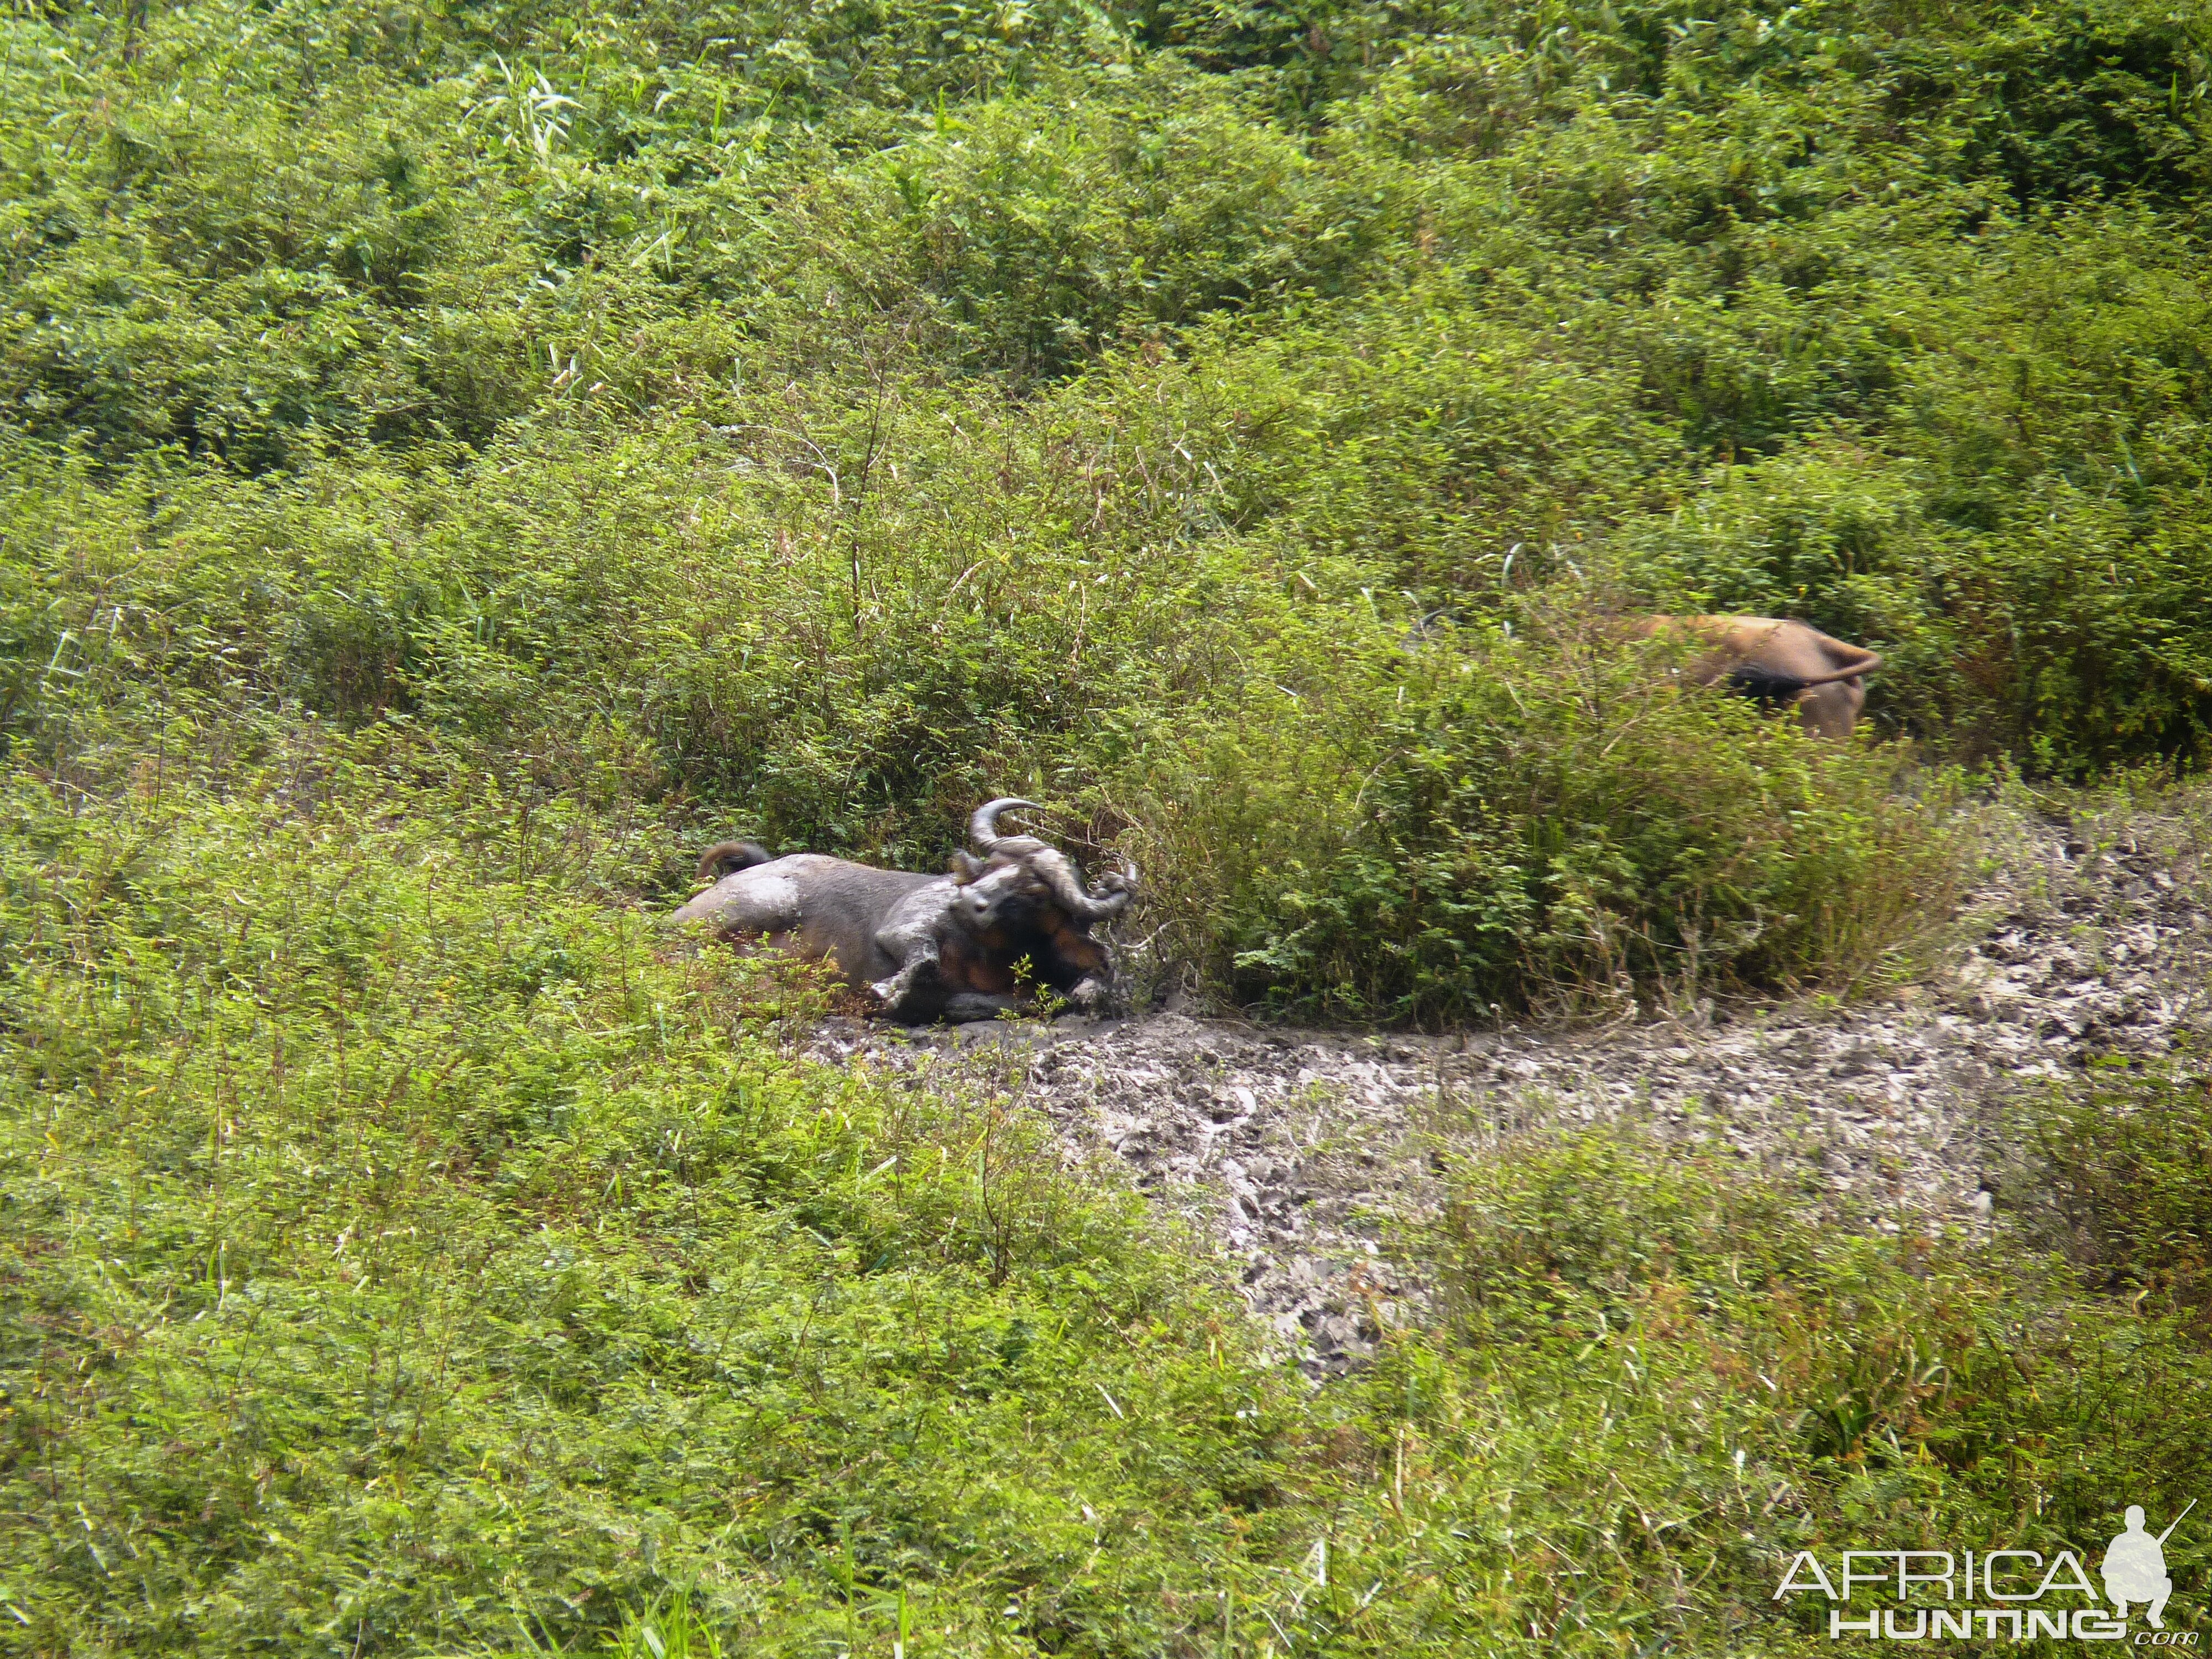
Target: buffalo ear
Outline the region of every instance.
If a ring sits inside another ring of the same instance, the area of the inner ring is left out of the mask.
[[[984,861],[978,860],[963,849],[956,850],[952,857],[951,870],[957,882],[963,884],[971,883],[982,875],[988,867]]]

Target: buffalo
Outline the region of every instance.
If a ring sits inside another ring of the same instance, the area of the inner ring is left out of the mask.
[[[883,1014],[906,1024],[986,1018],[1024,1006],[1036,990],[1049,989],[1086,1012],[1105,1004],[1113,989],[1112,956],[1090,929],[1124,910],[1133,896],[1137,872],[1127,864],[1086,890],[1067,855],[1036,837],[998,833],[1000,814],[1037,807],[1018,798],[1000,798],[977,808],[969,827],[975,853],[960,852],[948,875],[885,870],[818,854],[775,856],[752,842],[726,842],[705,849],[698,877],[714,883],[673,914],[671,923],[702,922],[725,941],[760,943],[835,964],[849,986],[871,993]]]
[[[1686,635],[1705,649],[1684,671],[1685,676],[1703,687],[1721,684],[1770,708],[1795,707],[1804,728],[1814,736],[1848,739],[1865,702],[1864,677],[1883,666],[1880,653],[1840,641],[1799,621],[1741,616],[1659,617],[1642,618],[1632,627],[1636,638]]]

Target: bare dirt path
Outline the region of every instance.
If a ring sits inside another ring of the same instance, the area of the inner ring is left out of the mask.
[[[1990,1139],[1996,1110],[2008,1092],[2072,1075],[2095,1053],[2158,1057],[2212,1024],[2212,908],[2200,821],[2136,817],[2075,826],[2019,823],[2001,841],[1951,963],[1895,1000],[1838,1009],[1805,1003],[1564,1030],[1510,1026],[1432,1037],[1309,1030],[1163,1013],[1116,1022],[1006,1023],[907,1034],[839,1021],[815,1033],[814,1052],[834,1063],[859,1054],[921,1079],[962,1072],[1006,1079],[1025,1102],[1050,1115],[1074,1146],[1118,1156],[1151,1194],[1184,1210],[1233,1261],[1255,1313],[1316,1378],[1354,1366],[1423,1287],[1401,1282],[1377,1246],[1392,1218],[1416,1217],[1434,1200],[1439,1154],[1504,1149],[1504,1138],[1529,1128],[1638,1114],[1668,1136],[1718,1139],[1771,1175],[1803,1180],[1808,1194],[1884,1229],[1978,1224],[2008,1160]]]

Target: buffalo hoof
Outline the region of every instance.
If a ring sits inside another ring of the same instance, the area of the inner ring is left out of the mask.
[[[1084,1014],[1094,1014],[1108,1003],[1111,989],[1105,981],[1095,977],[1086,977],[1077,984],[1067,994],[1068,1001]]]
[[[915,1024],[928,1018],[927,1013],[917,1014],[912,1006],[914,987],[910,984],[902,987],[896,977],[872,982],[868,988],[877,1003],[878,1014],[903,1024]]]

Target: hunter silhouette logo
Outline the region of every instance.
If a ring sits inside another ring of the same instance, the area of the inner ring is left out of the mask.
[[[2107,1597],[2114,1603],[2117,1617],[2125,1620],[2130,1602],[2148,1602],[2147,1619],[2153,1629],[2164,1629],[2162,1613],[2173,1587],[2164,1562],[2163,1545],[2197,1502],[2193,1498],[2166,1531],[2153,1539],[2144,1529],[2145,1510],[2139,1505],[2130,1505],[2125,1512],[2126,1530],[2111,1540],[2101,1567]]]
[[[2197,1503],[2192,1498],[2161,1534],[2150,1534],[2141,1504],[2125,1509],[2125,1529],[2111,1539],[2101,1560],[2101,1598],[2081,1554],[2063,1547],[2048,1559],[2039,1551],[2008,1547],[1984,1549],[1845,1550],[1833,1577],[1814,1553],[1802,1550],[1791,1559],[1773,1599],[1813,1592],[1828,1600],[1830,1639],[1854,1634],[1876,1639],[1914,1641],[1936,1638],[2020,1641],[2040,1638],[2130,1642],[2133,1646],[2197,1648],[2196,1632],[2167,1632],[2163,1616],[2175,1585],[2166,1564],[2164,1547]],[[2140,1607],[2149,1627],[2130,1633],[2129,1613]]]

